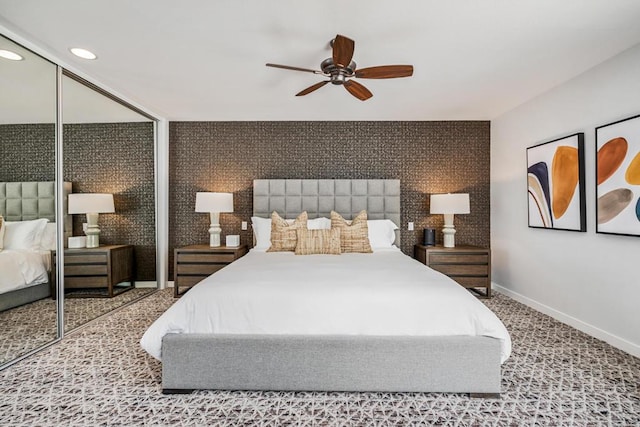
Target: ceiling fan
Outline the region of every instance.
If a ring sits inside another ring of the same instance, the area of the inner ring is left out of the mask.
[[[291,66],[267,63],[266,66],[290,70],[308,72],[325,76],[330,79],[315,84],[299,92],[295,96],[304,96],[322,87],[328,83],[344,86],[347,91],[360,100],[364,101],[374,96],[365,86],[351,79],[356,78],[383,79],[413,76],[413,65],[386,65],[357,69],[356,64],[352,59],[355,45],[354,41],[342,35],[337,35],[330,43],[332,47],[332,57],[324,60],[320,65],[321,71]]]

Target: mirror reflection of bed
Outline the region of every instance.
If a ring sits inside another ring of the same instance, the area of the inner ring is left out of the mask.
[[[40,182],[0,182],[0,215],[4,218],[0,236],[2,240],[2,249],[0,253],[0,325],[0,362],[11,360],[17,354],[24,354],[36,346],[44,344],[56,338],[57,334],[56,306],[52,298],[50,284],[54,275],[52,258],[56,247],[57,237],[55,206],[55,181],[42,181]],[[65,228],[70,230],[71,225],[70,218],[64,218]],[[71,183],[65,183],[65,192],[71,191]]]

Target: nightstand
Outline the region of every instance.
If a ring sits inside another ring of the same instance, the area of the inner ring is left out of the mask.
[[[460,245],[453,248],[445,248],[442,246],[426,246],[418,244],[414,246],[414,258],[432,268],[447,275],[464,287],[474,291],[482,297],[491,298],[491,254],[490,249],[473,246]],[[484,293],[478,290],[484,287]]]
[[[71,289],[87,289],[86,293],[74,293],[68,297],[111,297],[115,296],[114,287],[118,284],[124,282],[130,282],[130,286],[118,289],[126,290],[133,289],[135,281],[134,254],[134,245],[107,245],[94,248],[64,249],[64,291]],[[106,293],[97,293],[88,291],[105,287]],[[57,258],[54,252],[53,260],[55,268]],[[55,295],[55,289],[52,289],[52,295]]]
[[[237,247],[228,247],[224,246],[216,247],[211,247],[207,245],[193,245],[175,249],[174,258],[174,297],[178,297],[187,291],[180,292],[179,287],[185,287],[190,288],[205,278],[246,254],[248,250],[246,245],[242,245]]]

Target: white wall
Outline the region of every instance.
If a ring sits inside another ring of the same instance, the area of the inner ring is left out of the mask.
[[[491,122],[491,221],[493,264],[493,280],[498,290],[558,319],[640,357],[640,237],[615,236],[595,233],[595,127],[640,113],[640,44],[556,88],[508,112]],[[527,228],[526,147],[577,132],[585,132],[586,171],[587,233]]]

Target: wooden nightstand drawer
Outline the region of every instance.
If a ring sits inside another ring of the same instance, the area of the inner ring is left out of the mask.
[[[65,253],[65,266],[69,265],[80,264],[107,264],[107,254],[103,253],[99,254],[73,254]]]
[[[207,276],[223,268],[229,264],[177,264],[176,274],[179,276],[184,275],[198,275]]]
[[[447,275],[461,285],[478,293],[482,296],[487,297],[491,297],[491,254],[489,249],[471,246],[458,246],[454,248],[445,248],[441,246],[433,246],[415,245],[414,250],[414,257],[419,261],[433,269]],[[478,291],[479,288],[484,288],[484,294]]]
[[[458,264],[488,264],[490,258],[485,254],[463,253],[458,254],[454,253],[435,253],[430,255],[430,263],[437,264],[445,263]]]
[[[91,276],[67,277],[65,274],[65,289],[68,288],[107,288],[109,283],[107,276]]]
[[[180,292],[180,287],[189,288],[198,283],[205,278],[233,262],[247,253],[247,247],[244,245],[237,247],[211,247],[204,245],[194,245],[175,249],[174,256],[174,296],[177,297],[185,292]]]
[[[183,287],[189,287],[193,286],[201,281],[207,277],[209,276],[207,275],[203,275],[205,276],[178,276],[174,284],[174,286]]]
[[[455,275],[466,276],[488,276],[488,265],[462,264],[430,264],[429,266],[433,269],[441,272],[447,275],[451,276]]]
[[[102,265],[82,265],[78,264],[76,265],[70,264],[65,263],[64,271],[65,277],[70,276],[89,276],[102,275],[106,276],[108,273],[108,269],[106,264]]]
[[[233,253],[220,254],[200,253],[178,253],[177,263],[218,263],[229,264],[235,260],[235,254]]]

